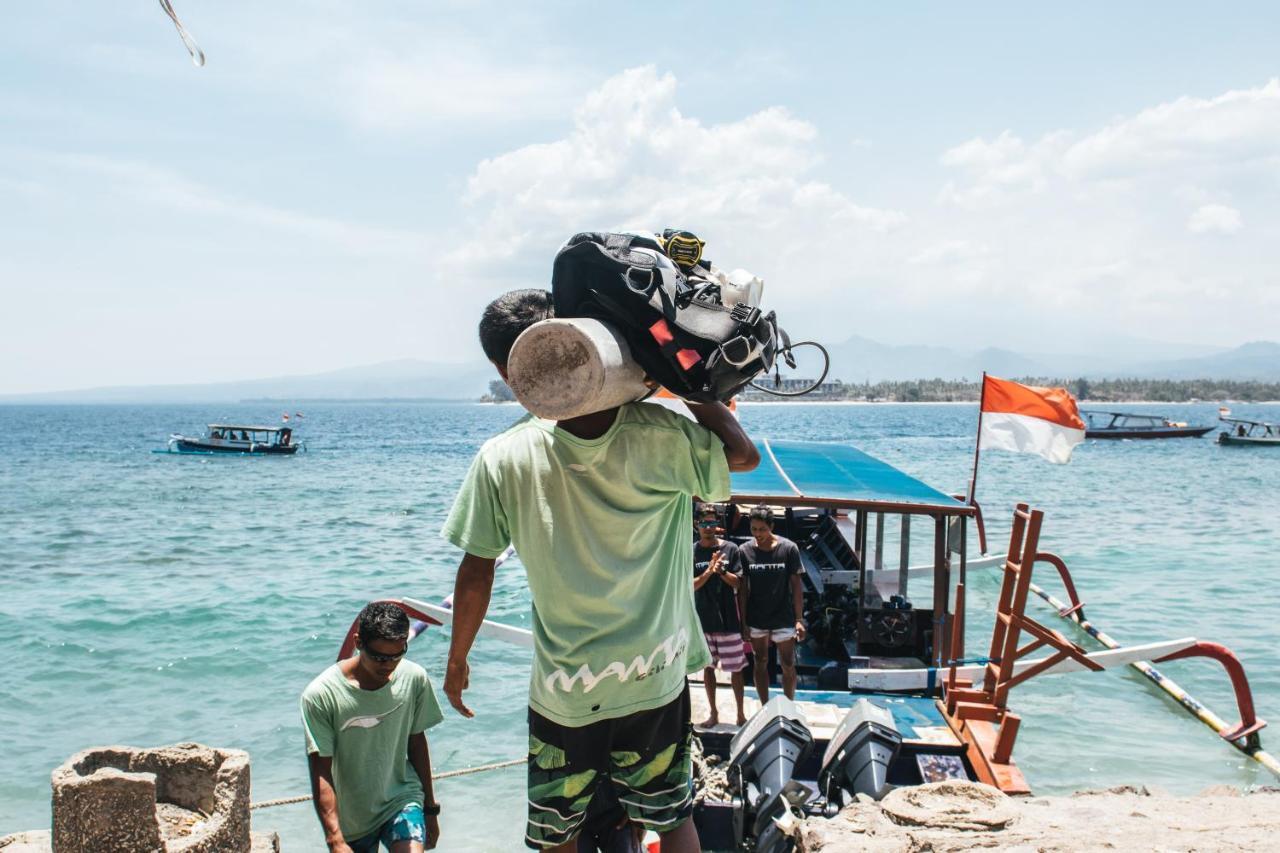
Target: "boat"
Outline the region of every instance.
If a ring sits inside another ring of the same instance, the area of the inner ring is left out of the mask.
[[[1081,410],[1086,422],[1086,438],[1109,439],[1152,439],[1200,437],[1212,431],[1213,427],[1192,425],[1157,415],[1091,410]]]
[[[1280,446],[1280,424],[1227,417],[1219,418],[1224,423],[1231,426],[1219,433],[1217,441],[1220,445],[1235,446]]]
[[[761,706],[748,685],[743,728],[727,722],[694,729],[702,776],[693,816],[703,849],[779,853],[793,849],[789,833],[801,817],[830,817],[855,797],[949,779],[984,783],[1013,796],[1032,792],[1013,755],[1022,718],[1011,708],[1010,693],[1029,678],[1132,666],[1151,679],[1232,746],[1280,775],[1280,764],[1261,748],[1258,732],[1266,723],[1257,717],[1242,665],[1227,648],[1188,636],[1122,647],[1084,619],[1083,606],[1064,560],[1039,549],[1044,514],[1022,503],[1014,508],[1008,550],[1000,555],[988,553],[981,507],[975,502],[943,492],[849,445],[766,440],[757,442],[762,461],[756,471],[733,474],[725,524],[725,538],[746,541],[751,507],[764,503],[774,509],[776,533],[795,541],[801,552],[807,637],[797,648],[797,687],[793,700],[784,696],[773,660],[771,699]],[[1213,714],[1150,665],[1189,657],[1208,657],[1223,666],[1235,690],[1240,719],[1232,724]],[[970,652],[965,643],[968,572],[999,567],[1001,585],[990,646]],[[1025,612],[1031,594],[1052,602],[1059,615],[1105,647],[1091,652]],[[447,601],[397,600],[415,621],[411,637],[453,618]],[[477,635],[481,640],[533,645],[528,629],[486,620]],[[707,719],[710,710],[699,674],[689,677],[693,720]],[[1034,571],[1045,568],[1062,584],[1068,604],[1061,603],[1032,581]],[[726,678],[716,697],[720,721],[737,718]],[[354,633],[348,632],[338,659],[353,653]],[[913,563],[912,550],[927,542],[924,557]]]
[[[197,454],[282,455],[294,455],[303,444],[293,442],[293,428],[215,423],[208,425],[204,435],[197,438],[176,434],[170,436],[166,450],[157,452]]]

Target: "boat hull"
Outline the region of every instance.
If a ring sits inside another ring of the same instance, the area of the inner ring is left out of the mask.
[[[1095,439],[1149,439],[1188,438],[1201,437],[1214,429],[1210,427],[1176,427],[1141,429],[1124,428],[1118,429],[1106,429],[1086,430],[1086,438]]]
[[[292,455],[296,453],[300,445],[268,445],[260,444],[232,445],[208,443],[193,439],[183,438],[176,438],[170,441],[169,448],[170,452],[204,454],[249,455]]]
[[[1280,438],[1260,436],[1238,436],[1225,433],[1220,433],[1218,437],[1218,443],[1221,445],[1234,446],[1263,446],[1280,447]]]

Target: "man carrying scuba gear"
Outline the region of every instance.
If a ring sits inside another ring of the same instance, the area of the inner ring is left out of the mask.
[[[632,822],[659,832],[665,852],[699,850],[692,813],[689,698],[685,676],[706,666],[709,656],[693,606],[687,517],[692,496],[721,501],[729,496],[729,472],[754,470],[760,458],[752,442],[722,402],[689,405],[696,422],[658,406],[634,403],[557,422],[527,417],[483,445],[474,460],[443,529],[443,537],[464,551],[455,586],[453,626],[444,691],[459,714],[474,716],[462,700],[469,683],[468,655],[491,599],[496,557],[513,543],[526,569],[533,606],[534,663],[530,686],[529,814],[525,842],[534,849],[572,850],[594,792],[601,783],[612,786]],[[481,347],[504,379],[512,344],[525,328],[552,315],[549,293],[527,289],[506,294],[486,307],[480,326]]]

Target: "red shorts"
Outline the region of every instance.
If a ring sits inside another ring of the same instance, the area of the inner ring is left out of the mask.
[[[744,642],[740,632],[726,632],[724,633],[706,633],[705,637],[711,654],[713,666],[718,666],[723,672],[734,673],[744,669],[746,665]]]

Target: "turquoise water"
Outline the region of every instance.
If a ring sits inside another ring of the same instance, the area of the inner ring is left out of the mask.
[[[148,745],[188,740],[247,749],[253,757],[254,800],[304,793],[308,788],[295,697],[310,678],[331,663],[347,626],[365,600],[398,594],[438,600],[451,590],[457,555],[437,534],[465,467],[481,441],[518,417],[517,408],[480,405],[356,404],[308,407],[299,431],[310,451],[288,459],[155,456],[170,431],[194,431],[213,419],[268,421],[278,414],[261,406],[0,407],[0,653],[9,668],[0,686],[0,834],[48,825],[49,772],[78,748],[113,743]],[[979,489],[995,549],[1002,547],[1013,502],[1024,499],[1047,512],[1042,545],[1068,560],[1092,620],[1123,643],[1193,635],[1230,645],[1246,662],[1261,716],[1280,719],[1280,674],[1274,653],[1280,629],[1280,450],[1218,448],[1209,439],[1085,444],[1069,466],[1052,466],[1033,457],[991,453],[984,460]],[[1276,784],[1264,770],[1229,748],[1138,676],[1122,672],[1040,678],[1014,690],[1010,705],[1024,717],[1015,756],[1035,790],[1046,793],[1139,781],[1189,793],[1213,783]],[[973,406],[784,406],[744,406],[741,419],[751,431],[771,437],[849,441],[944,490],[961,491],[969,476],[975,415]],[[445,723],[430,732],[432,758],[439,771],[522,756],[528,653],[482,642],[473,654],[470,722],[447,710]],[[516,769],[441,783],[443,850],[518,850],[524,811],[524,772]],[[1226,680],[1213,664],[1188,661],[1161,668],[1228,719],[1237,717]],[[256,826],[281,832],[288,850],[324,849],[309,804],[259,811]],[[527,594],[518,562],[500,572],[490,614],[504,621],[527,625]],[[991,576],[970,582],[970,650],[984,648],[997,580]],[[431,630],[410,652],[440,682],[448,635]],[[1146,407],[1190,421],[1211,422],[1216,405]],[[1280,421],[1280,406],[1235,406],[1236,414]]]

